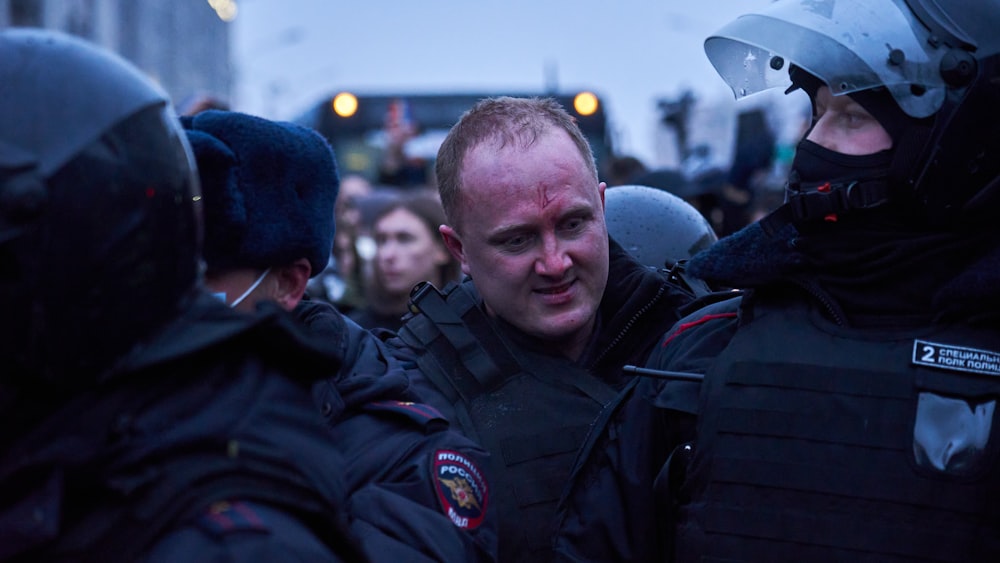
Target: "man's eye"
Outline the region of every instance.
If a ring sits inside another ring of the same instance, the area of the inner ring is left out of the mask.
[[[509,250],[516,250],[521,249],[527,246],[530,241],[530,237],[523,235],[517,235],[506,239],[503,243],[503,247]]]

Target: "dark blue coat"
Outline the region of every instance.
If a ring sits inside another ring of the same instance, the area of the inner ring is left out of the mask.
[[[66,399],[53,390],[7,387],[2,394],[11,407],[4,415],[10,421],[18,408],[43,409],[40,417],[20,412],[22,420],[34,420],[12,436],[7,426],[0,461],[0,560],[91,561],[271,561],[275,560],[330,561],[356,560],[360,543],[349,530],[346,475],[348,466],[340,451],[331,446],[329,432],[315,408],[310,391],[315,383],[339,367],[339,359],[310,343],[290,317],[273,309],[253,316],[236,313],[204,295],[153,341],[124,360],[98,385]]]
[[[436,409],[420,403],[399,363],[387,353],[383,342],[323,301],[303,301],[295,314],[343,360],[339,371],[313,389],[317,401],[333,432],[333,442],[348,464],[344,475],[350,500],[351,528],[363,543],[367,558],[372,561],[493,561],[496,555],[496,518],[485,471],[489,456],[480,446],[450,428],[448,422]],[[456,483],[454,475],[465,474],[468,494],[448,488]]]

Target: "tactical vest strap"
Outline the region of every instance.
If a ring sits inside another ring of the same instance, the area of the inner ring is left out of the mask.
[[[479,434],[469,414],[467,407],[467,399],[461,395],[455,384],[454,380],[448,378],[447,373],[454,373],[462,371],[452,365],[447,368],[441,363],[454,360],[451,356],[438,357],[431,348],[431,352],[421,354],[417,360],[417,366],[420,370],[444,395],[449,403],[455,407],[454,411],[459,426],[468,437],[483,445],[483,439]],[[425,323],[430,323],[426,318],[420,317],[419,320]]]
[[[699,298],[713,293],[717,291],[704,281],[689,274],[686,265],[688,260],[682,260],[671,265],[669,269],[665,271],[668,278],[673,282],[685,288],[697,298]]]
[[[418,287],[411,296],[412,312],[398,335],[405,343],[423,350],[417,356],[417,364],[424,376],[446,396],[463,431],[491,452],[491,484],[499,515],[500,533],[509,539],[501,548],[500,560],[552,561],[550,528],[556,505],[571,470],[574,457],[601,408],[615,398],[617,392],[583,367],[567,360],[514,347],[487,316],[471,283],[448,285],[442,293],[429,284]]]
[[[410,330],[425,348],[432,349],[438,336],[442,337],[455,349],[455,355],[472,378],[454,378],[458,392],[467,400],[493,388],[504,380],[505,375],[519,371],[519,364],[497,337],[476,338],[485,332],[494,333],[472,296],[459,284],[449,284],[444,295],[429,283],[422,283],[411,296],[411,307],[423,314],[430,321],[413,326],[422,330]],[[486,348],[492,343],[498,344]],[[418,314],[411,321],[418,319]]]
[[[561,360],[539,354],[532,354],[529,359],[532,366],[531,371],[540,379],[553,386],[570,385],[600,404],[605,405],[613,401],[618,396],[618,391],[582,368],[569,371],[565,362]]]

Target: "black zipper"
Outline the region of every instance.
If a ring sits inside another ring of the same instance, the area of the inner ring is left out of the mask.
[[[591,368],[598,366],[609,354],[625,337],[638,320],[658,302],[662,299],[668,288],[669,284],[662,283],[656,295],[634,314],[614,339],[591,364]]]

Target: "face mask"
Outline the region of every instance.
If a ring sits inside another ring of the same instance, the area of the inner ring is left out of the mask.
[[[255,281],[245,292],[236,299],[229,305],[231,308],[235,308],[237,306],[251,294],[260,284],[269,273],[271,268],[267,268]],[[226,293],[222,293],[224,299],[225,294]]]
[[[825,183],[848,183],[852,181],[878,178],[886,175],[891,164],[893,155],[892,149],[869,155],[848,155],[835,152],[811,141],[803,140],[798,145],[792,165],[797,181],[802,184],[801,191],[810,191],[810,187],[814,188]]]

